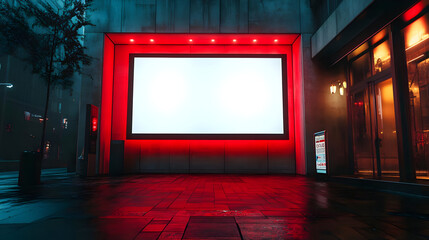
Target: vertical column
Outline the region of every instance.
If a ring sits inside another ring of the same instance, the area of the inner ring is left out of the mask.
[[[415,181],[415,167],[412,150],[411,122],[410,115],[411,117],[410,109],[409,94],[406,59],[404,48],[404,41],[399,27],[393,24],[390,31],[391,50],[392,60],[392,71],[393,87],[395,103],[395,113],[397,134],[398,146],[398,156],[400,175],[401,181]]]
[[[302,50],[301,35],[293,42],[292,49],[293,78],[294,100],[294,105],[295,117],[294,121],[295,141],[295,148],[296,170],[296,174],[300,174],[304,175],[308,172],[306,171],[305,150],[305,142],[304,127],[305,123],[304,118],[304,96],[302,74]]]
[[[112,113],[113,88],[114,60],[114,45],[106,34],[104,38],[103,68],[101,106],[99,122],[99,142],[98,155],[97,159],[99,160],[97,165],[98,169],[97,174],[107,174],[109,170],[110,150],[111,133]]]

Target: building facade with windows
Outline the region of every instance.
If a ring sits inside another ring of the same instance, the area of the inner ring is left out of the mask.
[[[92,65],[86,68],[87,76],[78,77],[71,97],[57,94],[71,103],[62,103],[56,120],[58,126],[51,126],[51,130],[65,127],[73,129],[70,137],[55,134],[50,138],[72,139],[70,152],[57,151],[58,161],[74,170],[76,160],[84,151],[85,110],[86,103],[100,107],[96,163],[98,174],[108,174],[112,161],[120,160],[121,171],[127,173],[147,172],[180,173],[285,173],[311,175],[316,174],[316,161],[314,133],[326,130],[328,169],[330,175],[409,182],[422,181],[429,178],[429,108],[427,71],[428,1],[344,0],[313,1],[309,0],[265,1],[227,0],[202,1],[152,0],[128,1],[112,0],[108,1],[94,1],[93,11],[87,14],[94,25],[85,29],[85,44],[88,54],[94,57]],[[127,113],[129,89],[130,54],[222,54],[280,54],[286,56],[286,103],[288,138],[282,140],[270,139],[246,140],[220,139],[132,139],[127,134]],[[14,113],[9,108],[18,104],[18,96],[22,93],[18,78],[11,77],[15,64],[6,64],[12,57],[2,58],[3,71],[8,68],[8,81],[15,83],[16,96],[3,89],[3,105],[1,141],[5,143],[0,155],[1,160],[18,159],[21,148],[10,152],[7,144],[19,145],[16,139],[26,138],[30,133],[21,133],[6,126],[10,123],[32,129],[25,113],[29,113],[30,119],[37,114],[25,107]],[[58,148],[65,144],[58,140],[49,140]],[[66,104],[70,117],[64,114]]]

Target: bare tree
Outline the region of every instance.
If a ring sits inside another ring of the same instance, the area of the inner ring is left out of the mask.
[[[93,0],[16,0],[14,1],[1,1],[0,6],[0,47],[3,52],[14,56],[24,61],[32,66],[33,73],[39,75],[46,83],[47,88],[45,105],[43,119],[43,128],[40,146],[41,158],[43,158],[45,147],[46,128],[50,94],[52,87],[59,86],[65,89],[71,89],[73,82],[73,76],[75,73],[82,74],[82,66],[90,64],[91,58],[84,52],[85,48],[83,45],[84,31],[85,26],[92,25],[87,19],[86,15],[90,8]]]

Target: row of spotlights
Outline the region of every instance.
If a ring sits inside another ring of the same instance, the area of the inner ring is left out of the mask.
[[[156,41],[153,39],[148,40],[153,43],[154,42]],[[232,42],[236,43],[237,41],[237,39],[233,39]],[[257,39],[253,39],[253,43],[256,43],[257,41]],[[132,42],[136,41],[133,39],[128,40],[131,42]],[[215,39],[211,39],[211,42],[214,43],[215,41]],[[278,41],[278,39],[274,39],[274,42],[277,43]],[[192,42],[193,42],[193,39],[190,39],[187,41]]]

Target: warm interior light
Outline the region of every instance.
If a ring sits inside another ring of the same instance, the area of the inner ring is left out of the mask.
[[[330,89],[331,94],[335,94],[336,92],[336,86],[333,84],[331,84]]]
[[[212,44],[214,41],[215,43],[215,39],[211,39]]]
[[[130,39],[130,42],[134,42],[134,39]]]
[[[273,41],[277,43],[278,41],[278,39],[276,39]]]
[[[382,30],[372,37],[371,42],[371,44],[375,44],[382,40],[382,39],[386,37],[387,33],[387,31],[388,30],[384,29]]]
[[[150,42],[154,42],[154,39],[150,39]]]
[[[253,39],[253,42],[256,43],[258,41],[255,39]]]
[[[236,42],[238,41],[235,39],[233,39],[234,44]]]
[[[339,88],[339,92],[342,97],[344,94],[344,88],[342,86]]]
[[[347,88],[347,82],[345,81],[343,81],[342,84],[344,88]]]
[[[193,39],[189,39],[189,42],[193,42]]]
[[[429,38],[429,34],[428,33],[426,24],[425,19],[423,16],[408,26],[406,32],[405,30],[405,34],[406,50],[407,50],[411,48]]]
[[[389,45],[387,41],[385,41],[378,46],[374,48],[373,52],[374,66],[375,73],[380,72],[390,65],[390,50]]]

